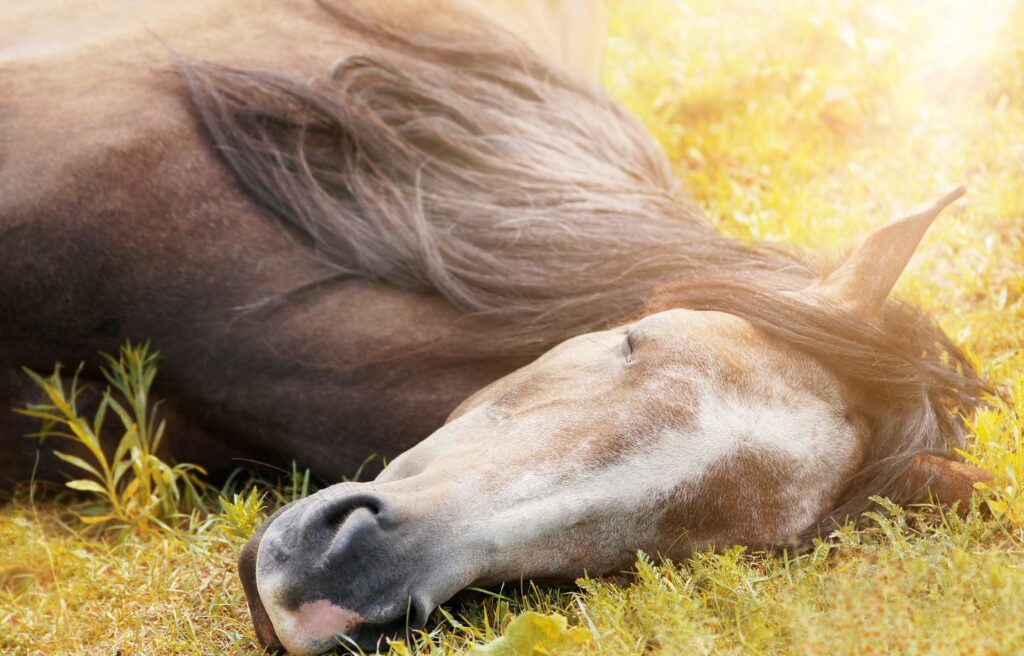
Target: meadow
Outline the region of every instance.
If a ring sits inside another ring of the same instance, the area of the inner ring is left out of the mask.
[[[607,88],[635,112],[664,147],[695,200],[720,230],[739,237],[788,243],[829,257],[841,253],[870,229],[963,183],[969,195],[940,216],[898,286],[895,294],[926,309],[971,356],[997,392],[986,409],[966,419],[972,434],[962,456],[994,474],[964,518],[931,505],[900,509],[882,500],[860,526],[845,525],[800,553],[757,554],[737,548],[694,555],[685,562],[658,564],[640,553],[633,573],[613,579],[583,579],[575,589],[543,588],[527,582],[465,593],[435,613],[429,628],[390,645],[392,654],[697,654],[1024,653],[1024,435],[1024,1],[794,0],[772,3],[731,0],[609,2],[610,32],[604,75]],[[237,477],[223,489],[188,486],[200,473],[166,468],[147,456],[159,434],[159,420],[138,394],[152,365],[136,353],[111,364],[129,401],[110,403],[128,427],[140,423],[124,456],[143,454],[134,462],[92,474],[71,463],[87,481],[121,476],[114,485],[79,483],[77,492],[27,488],[0,510],[0,654],[259,654],[234,566],[239,547],[272,509],[310,489],[300,470],[273,482]],[[51,400],[55,415],[86,434],[90,425]]]

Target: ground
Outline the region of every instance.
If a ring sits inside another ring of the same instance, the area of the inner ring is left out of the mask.
[[[660,140],[696,200],[723,231],[748,238],[788,242],[822,253],[839,253],[866,230],[961,183],[969,195],[940,218],[896,289],[898,295],[927,309],[971,355],[999,393],[988,409],[968,419],[973,434],[964,455],[994,473],[994,485],[978,491],[977,503],[994,511],[992,520],[973,512],[964,520],[928,507],[904,511],[882,504],[862,528],[846,527],[802,554],[704,553],[678,564],[654,565],[641,553],[632,580],[583,580],[575,591],[515,584],[500,591],[472,591],[437,613],[430,631],[391,646],[395,654],[456,654],[507,635],[478,653],[530,653],[521,646],[537,639],[549,653],[961,653],[998,654],[1024,651],[1024,520],[1022,420],[1024,416],[1024,192],[1024,2],[797,0],[775,3],[653,0],[642,2],[610,2],[611,31],[604,80]],[[20,654],[258,654],[234,568],[238,547],[268,511],[302,489],[301,475],[289,487],[261,485],[221,504],[215,490],[203,494],[208,509],[165,527],[137,521],[126,530],[89,528],[75,513],[96,512],[79,502],[25,494],[0,512],[0,653]]]

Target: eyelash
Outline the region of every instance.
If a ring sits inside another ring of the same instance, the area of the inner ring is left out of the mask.
[[[628,330],[625,334],[622,348],[624,357],[628,363],[634,361],[634,352],[631,334]]]

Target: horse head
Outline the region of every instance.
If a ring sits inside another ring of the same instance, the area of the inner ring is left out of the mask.
[[[638,550],[662,557],[680,557],[696,550],[736,544],[764,547],[790,543],[813,531],[860,492],[866,470],[877,483],[879,467],[903,490],[912,484],[914,461],[897,457],[917,453],[907,430],[936,435],[936,413],[926,396],[892,399],[899,408],[880,408],[868,374],[850,377],[841,362],[831,362],[741,316],[721,311],[673,308],[648,314],[629,324],[568,339],[530,364],[489,385],[465,401],[434,434],[390,463],[372,483],[340,483],[289,505],[270,518],[245,548],[240,571],[262,641],[299,654],[319,653],[342,641],[372,650],[383,638],[424,624],[433,608],[465,587],[528,578],[563,579],[621,571],[633,564]],[[777,294],[781,308],[807,307],[844,316],[868,333],[882,331],[887,296],[934,217],[964,192],[959,188],[929,208],[877,230],[839,268],[804,290]],[[879,446],[879,440],[908,442]]]

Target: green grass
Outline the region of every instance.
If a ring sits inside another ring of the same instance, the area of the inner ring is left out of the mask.
[[[571,649],[603,654],[668,653],[1018,653],[1024,650],[1024,519],[1022,422],[1024,411],[1024,36],[1024,2],[987,5],[986,11],[952,0],[932,3],[801,0],[773,3],[654,0],[642,2],[610,2],[611,32],[605,82],[640,117],[663,144],[695,198],[723,231],[744,237],[786,241],[829,254],[840,251],[868,229],[963,182],[970,195],[941,217],[898,286],[897,294],[926,308],[973,356],[1004,398],[970,420],[974,435],[966,456],[992,471],[996,480],[978,496],[997,516],[960,519],[931,508],[881,510],[863,529],[843,528],[834,538],[799,556],[752,554],[736,549],[658,566],[641,557],[633,580],[584,580],[577,592],[515,584],[498,591],[468,592],[438,613],[429,631],[394,646],[395,653],[454,654],[496,639],[524,612],[557,613],[593,637]],[[309,482],[297,473],[280,485],[237,483],[220,501],[211,490],[202,495],[206,513],[191,502],[153,512],[165,528],[89,531],[78,516],[98,513],[93,499],[22,496],[0,512],[0,654],[257,654],[234,564],[239,546],[271,509],[306,491]],[[510,638],[527,632],[528,615],[510,631]]]

